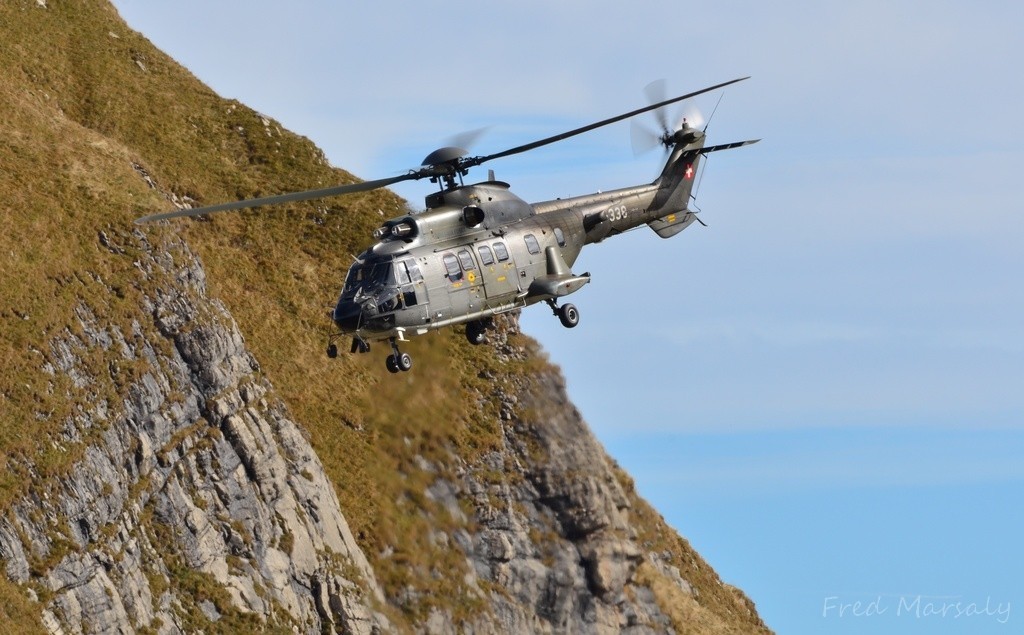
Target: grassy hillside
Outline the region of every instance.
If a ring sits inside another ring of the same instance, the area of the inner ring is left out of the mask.
[[[63,384],[42,370],[56,338],[75,327],[75,311],[87,305],[99,320],[116,324],[127,334],[138,313],[140,291],[130,258],[107,247],[134,230],[133,218],[173,207],[166,197],[190,198],[200,204],[352,182],[354,176],[330,166],[312,142],[281,129],[275,121],[217,95],[123,24],[113,8],[101,0],[50,3],[44,8],[34,0],[8,0],[0,8],[0,208],[5,226],[0,238],[2,293],[0,354],[5,359],[0,396],[0,503],[22,496],[37,482],[69,469],[85,445],[55,445],[56,434],[84,405],[105,399],[116,409],[118,390],[145,368],[112,368],[100,353],[85,360],[93,380],[85,389]],[[430,530],[456,522],[422,492],[436,477],[424,464],[454,470],[453,456],[464,466],[502,441],[493,387],[546,363],[538,353],[525,362],[499,362],[488,347],[473,348],[453,329],[414,340],[407,348],[417,362],[413,371],[394,377],[385,372],[381,352],[330,360],[323,354],[330,325],[326,312],[333,303],[352,255],[367,247],[373,227],[404,209],[404,203],[387,191],[144,228],[150,236],[180,232],[203,259],[211,292],[228,306],[264,372],[307,432],[336,487],[345,515],[389,596],[412,580],[428,594],[391,618],[398,624],[424,617],[431,602],[454,602],[462,612],[482,609],[471,600],[460,601],[463,559],[449,546],[429,541]],[[6,583],[0,585],[0,618],[31,613],[30,606]],[[679,540],[652,511],[645,514],[646,532]]]

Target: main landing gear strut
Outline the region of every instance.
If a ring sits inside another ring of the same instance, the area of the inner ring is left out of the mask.
[[[546,301],[552,309],[553,313],[557,316],[564,327],[569,328],[575,327],[579,322],[580,317],[578,309],[572,303],[567,303],[559,307],[555,299],[551,298]]]

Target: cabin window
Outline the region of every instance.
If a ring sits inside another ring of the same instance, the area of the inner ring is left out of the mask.
[[[443,260],[448,276],[451,281],[457,281],[462,279],[462,271],[459,264],[459,260],[452,253],[448,253],[443,256]]]
[[[555,227],[553,230],[554,235],[559,246],[565,247],[565,239],[564,234],[561,228]]]
[[[494,251],[497,256],[499,262],[503,262],[509,260],[509,254],[507,249],[503,242],[497,242],[493,244]]]
[[[485,245],[481,245],[483,246],[479,246],[478,251],[480,256],[481,264],[484,266],[489,266],[494,264],[494,257],[490,248]]]
[[[538,254],[540,251],[540,246],[536,238],[533,234],[527,234],[524,238],[526,245],[530,254]]]
[[[475,264],[471,254],[468,250],[461,250],[458,254],[459,259],[461,262],[463,268],[467,271],[473,270],[475,268]]]

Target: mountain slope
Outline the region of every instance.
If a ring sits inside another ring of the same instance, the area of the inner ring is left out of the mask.
[[[136,230],[134,217],[189,200],[204,203],[353,181],[353,176],[329,166],[313,143],[285,131],[270,119],[218,96],[124,25],[111,6],[98,0],[64,3],[21,0],[0,7],[0,138],[3,294],[0,317],[5,364],[0,391],[1,500],[0,553],[13,584],[0,584],[0,611],[19,623],[55,631],[289,629],[474,631],[602,631],[759,632],[765,630],[748,599],[727,585],[633,491],[631,482],[605,455],[567,399],[560,376],[510,318],[490,346],[473,348],[453,329],[410,343],[418,368],[397,378],[386,374],[376,356],[324,357],[326,315],[349,261],[368,241],[370,230],[405,204],[387,191]]]

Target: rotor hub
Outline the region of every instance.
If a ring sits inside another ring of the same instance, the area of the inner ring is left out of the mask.
[[[668,147],[672,145],[688,145],[696,142],[704,137],[704,132],[694,128],[684,121],[683,126],[678,130],[671,134],[666,134],[661,141]]]
[[[435,150],[425,157],[421,164],[422,166],[457,165],[460,159],[468,154],[468,150],[454,146],[447,146]]]

